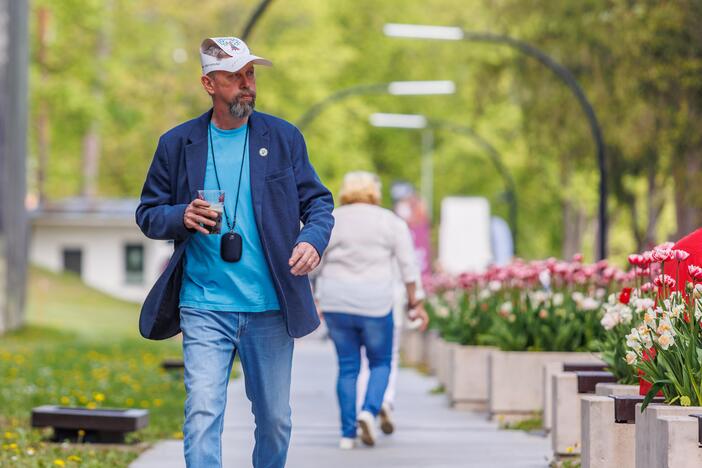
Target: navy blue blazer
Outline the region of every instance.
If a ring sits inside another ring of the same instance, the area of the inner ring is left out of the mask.
[[[297,128],[284,120],[255,111],[249,118],[249,147],[252,202],[257,226],[267,263],[270,269],[281,309],[286,321],[288,333],[293,337],[301,337],[315,330],[319,323],[308,277],[291,275],[288,262],[295,244],[305,241],[314,246],[321,257],[328,243],[334,222],[332,194],[321,182],[309,160],[303,136]],[[180,332],[179,303],[185,246],[194,232],[184,226],[183,218],[185,209],[203,187],[208,153],[207,129],[212,115],[212,109],[199,117],[179,125],[161,136],[141,194],[141,200],[136,212],[136,223],[148,238],[174,241],[174,252],[166,268],[149,293],[142,307],[139,324],[140,332],[145,338],[158,340],[172,337]]]

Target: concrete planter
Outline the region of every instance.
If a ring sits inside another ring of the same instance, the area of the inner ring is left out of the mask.
[[[638,395],[639,386],[633,385],[607,384],[599,383],[596,389],[596,395],[582,395],[580,402],[581,422],[580,426],[581,446],[581,468],[634,468],[635,450],[635,426],[631,424],[617,424],[614,420],[614,400],[608,395]]]
[[[425,362],[427,366],[427,370],[432,374],[436,374],[438,362],[439,362],[438,355],[438,349],[440,338],[438,330],[432,329],[427,332],[425,339]]]
[[[453,350],[456,344],[448,342],[440,338],[437,344],[437,352],[436,375],[439,382],[444,388],[448,388],[450,381],[451,366]]]
[[[424,352],[425,342],[424,333],[417,330],[408,330],[406,329],[402,331],[400,346],[400,350],[402,358],[402,362],[406,365],[411,366],[417,366],[423,364],[424,358]]]
[[[635,459],[637,468],[689,468],[702,466],[702,450],[698,445],[698,431],[697,420],[688,415],[702,412],[702,407],[685,407],[660,404],[650,404],[642,414],[638,404],[636,411]]]
[[[545,363],[542,370],[543,376],[542,389],[543,387],[543,427],[546,432],[551,432],[553,421],[552,411],[553,407],[552,400],[552,376],[563,371],[563,362],[557,361]],[[602,362],[597,356],[590,353],[571,353],[573,358],[565,362],[594,363]]]
[[[544,410],[544,366],[550,363],[563,363],[567,361],[581,361],[594,358],[589,353],[549,352],[515,352],[495,351],[489,354],[488,379],[489,411],[492,418],[502,416],[507,419],[516,419]]]
[[[463,410],[486,411],[488,404],[488,357],[491,352],[498,351],[494,347],[466,346],[457,344],[453,346],[449,383],[446,391],[452,406],[457,409]]]

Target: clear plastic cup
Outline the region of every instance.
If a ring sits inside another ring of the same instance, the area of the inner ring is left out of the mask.
[[[203,200],[209,203],[209,209],[216,212],[218,215],[216,219],[216,226],[202,225],[212,234],[221,234],[222,224],[222,218],[224,207],[225,191],[219,190],[198,190],[198,198]]]

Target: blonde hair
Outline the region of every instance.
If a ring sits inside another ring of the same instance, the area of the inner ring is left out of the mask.
[[[344,177],[339,197],[341,205],[345,205],[355,203],[364,203],[380,205],[381,201],[381,183],[379,177],[374,173],[363,171],[348,172]]]

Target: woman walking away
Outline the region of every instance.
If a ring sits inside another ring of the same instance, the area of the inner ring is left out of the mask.
[[[410,233],[406,223],[391,211],[380,207],[381,189],[379,178],[375,174],[364,172],[353,172],[345,175],[340,196],[341,206],[333,212],[336,224],[316,277],[316,294],[338,356],[339,372],[337,384],[337,393],[340,407],[342,436],[340,443],[342,449],[353,448],[358,429],[362,442],[370,446],[375,445],[376,419],[380,411],[390,372],[393,346],[393,264],[397,263],[400,276],[407,290],[408,308],[412,319],[421,319],[421,328],[427,327],[428,318],[423,309],[417,310],[416,288],[419,272]],[[360,413],[356,416],[356,393],[362,346],[366,349],[370,370],[369,380]]]

